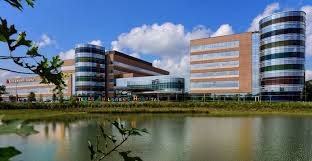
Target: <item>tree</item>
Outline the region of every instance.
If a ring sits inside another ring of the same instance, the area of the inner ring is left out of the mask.
[[[43,102],[43,97],[41,93],[39,96],[39,102]]]
[[[310,81],[306,81],[305,84],[305,91],[304,89],[305,93],[306,101],[312,101],[312,80],[308,80]]]
[[[42,80],[41,83],[49,84],[50,83],[54,84],[55,86],[54,92],[58,94],[62,94],[63,90],[66,85],[64,79],[64,75],[60,69],[64,62],[57,56],[53,57],[50,61],[38,51],[38,46],[32,41],[26,38],[26,32],[18,32],[13,24],[9,25],[6,19],[0,18],[0,43],[2,43],[8,47],[8,52],[4,55],[0,55],[0,60],[12,60],[16,64],[22,68],[27,70],[30,72],[25,72],[14,70],[0,66],[0,70],[10,71],[11,72],[25,74],[36,74],[40,76]],[[34,7],[34,0],[3,0],[15,8],[21,11],[23,10],[22,3],[26,2],[29,7]],[[18,48],[19,54],[15,52]]]
[[[28,96],[28,102],[32,102],[36,101],[36,96],[34,92],[30,92]]]
[[[53,93],[52,98],[53,103],[54,102],[57,101],[57,97],[55,93]]]
[[[9,97],[9,101],[12,102],[16,102],[17,101],[16,96],[10,95]]]
[[[6,87],[4,85],[0,85],[0,102],[2,101],[2,97],[1,97],[3,93],[4,95],[6,92]]]

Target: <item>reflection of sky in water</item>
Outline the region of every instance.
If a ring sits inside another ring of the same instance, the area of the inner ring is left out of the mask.
[[[125,150],[132,150],[134,155],[141,156],[144,161],[183,161],[194,160],[199,161],[212,160],[216,161],[231,160],[303,160],[308,160],[312,154],[311,138],[312,134],[310,128],[312,124],[312,118],[306,117],[280,117],[276,116],[268,117],[196,117],[188,117],[176,115],[170,117],[165,115],[149,115],[149,117],[140,117],[140,115],[130,115],[126,118],[124,114],[121,119],[126,125],[139,128],[147,128],[150,134],[139,137],[135,137],[122,147]],[[17,161],[21,160],[26,161],[51,161],[55,160],[66,161],[76,160],[81,161],[89,160],[89,152],[87,148],[87,142],[90,138],[93,142],[98,132],[96,122],[105,123],[107,132],[117,133],[116,129],[112,128],[108,122],[104,121],[104,117],[94,117],[91,119],[87,119],[72,121],[49,121],[33,122],[36,130],[40,131],[40,133],[26,137],[22,137],[13,135],[0,136],[0,146],[14,146],[23,152],[23,153],[12,160]],[[118,156],[110,160],[121,160]]]

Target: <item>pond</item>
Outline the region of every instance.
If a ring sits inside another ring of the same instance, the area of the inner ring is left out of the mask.
[[[209,160],[218,161],[259,161],[268,160],[273,161],[288,160],[292,161],[297,160],[308,160],[312,158],[312,117],[298,116],[263,116],[241,117],[209,117],[201,115],[193,115],[139,114],[103,115],[70,116],[29,121],[39,133],[34,135],[23,137],[15,135],[4,135],[0,136],[0,147],[5,146],[14,146],[23,153],[11,159],[14,161],[86,161],[90,160],[88,148],[88,140],[94,141],[99,132],[98,124],[104,125],[106,130],[114,134],[118,134],[115,128],[110,124],[109,120],[116,120],[120,119],[125,125],[140,128],[146,128],[149,132],[149,134],[132,138],[126,144],[122,146],[122,150],[131,150],[133,155],[139,156],[145,161],[205,161]],[[119,156],[115,155],[109,160],[122,160]]]

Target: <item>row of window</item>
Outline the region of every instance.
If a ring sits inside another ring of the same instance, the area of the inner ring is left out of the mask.
[[[105,78],[103,77],[87,76],[78,76],[74,79],[77,81],[89,81],[100,82],[104,82],[105,80]]]
[[[201,54],[195,55],[191,55],[191,60],[204,59],[213,59],[218,58],[231,57],[235,57],[237,56],[238,58],[239,54],[239,51],[230,51],[228,52],[211,53]]]
[[[205,89],[210,88],[232,88],[239,87],[239,81],[214,81],[212,82],[191,82],[191,88],[207,88]]]
[[[28,93],[33,92],[37,95],[40,94],[53,93],[53,88],[35,88],[31,89],[17,89],[17,92],[15,89],[7,90],[6,91],[7,93],[11,95],[15,95],[16,93],[19,94],[30,94]],[[68,92],[68,88],[65,88],[63,92],[66,93]]]
[[[198,73],[191,73],[191,77],[193,78],[208,77],[213,77],[228,76],[239,76],[239,71],[237,70],[233,71],[226,71],[214,72]]]
[[[98,54],[105,55],[105,51],[106,50],[97,48],[89,47],[79,47],[75,49],[75,53],[84,53],[82,52],[87,53],[93,53]]]
[[[282,64],[284,65],[279,65],[269,66],[263,67],[259,70],[262,72],[270,71],[281,70],[304,70],[304,65],[302,64]]]
[[[150,70],[149,70],[134,66],[120,62],[114,61],[113,64],[118,66],[126,68],[132,70],[139,72],[148,73],[146,74],[153,75],[159,75],[161,74]]]
[[[105,73],[105,68],[102,68],[98,67],[100,68],[96,67],[88,67],[82,66],[84,67],[75,67],[76,72],[92,72],[101,73]]]
[[[261,45],[267,44],[269,43],[281,41],[294,40],[300,40],[304,41],[305,39],[305,35],[301,34],[287,34],[283,35],[278,35],[269,37],[261,40]]]
[[[260,64],[261,67],[270,66],[276,65],[289,64],[303,64],[305,63],[305,59],[303,58],[281,58],[279,59],[273,59],[264,61],[263,60]]]
[[[194,68],[211,68],[226,67],[239,66],[239,61],[228,61],[224,62],[214,62],[210,63],[196,64],[191,64],[191,68],[193,69]]]
[[[105,64],[105,59],[96,58],[92,57],[76,57],[75,60],[76,64],[78,62],[89,62],[101,64]]]
[[[293,91],[291,92],[298,91],[302,91],[303,89],[303,85],[298,85],[294,84],[292,85],[288,85],[282,84],[284,85],[270,85],[262,87],[261,86],[261,91],[264,92],[288,92]]]
[[[281,41],[269,43],[270,44],[261,45],[260,49],[263,50],[268,48],[272,48],[276,47],[285,46],[296,45],[303,46],[305,45],[305,41],[299,40],[290,40],[286,41]]]
[[[76,82],[75,85],[76,86],[105,86],[105,82],[101,82],[89,81],[78,81],[80,82]]]
[[[105,91],[105,87],[101,86],[76,86],[75,89],[77,91]]]
[[[294,78],[290,78],[292,79],[282,77],[281,78],[271,79],[263,80],[261,81],[261,85],[265,86],[268,85],[286,84],[304,84],[304,80],[305,82],[304,78],[300,77]]]
[[[265,78],[280,77],[296,76],[304,76],[304,70],[282,70],[278,71],[270,71],[264,72],[260,74],[261,78]]]
[[[302,22],[295,22],[291,21],[293,22],[289,21],[291,22],[287,22],[276,24],[271,25],[266,27],[262,29],[261,28],[261,32],[262,34],[268,32],[276,30],[284,29],[289,28],[305,28],[305,24]]]
[[[270,20],[260,24],[260,27],[261,29],[265,27],[270,25],[284,22],[293,21],[305,22],[305,17],[301,16],[290,16],[286,17],[282,17],[275,19]]]
[[[98,67],[105,68],[105,64],[102,64],[90,62],[76,62],[75,65],[77,67],[81,67],[83,66],[88,67]]]
[[[196,51],[206,50],[213,49],[223,48],[230,47],[238,47],[239,45],[239,41],[233,41],[229,42],[224,42],[211,44],[199,45],[191,46],[191,52]]]
[[[276,53],[274,54],[261,56],[260,60],[262,61],[274,59],[285,58],[297,57],[298,58],[303,58],[305,57],[305,53],[303,52],[287,52],[283,53]]]
[[[75,57],[88,57],[92,58],[105,59],[106,57],[106,55],[103,55],[92,53],[80,52],[82,53],[75,53]]]
[[[129,84],[128,83],[127,87],[136,88],[150,89],[157,90],[161,90],[170,88],[177,89],[183,89],[184,87],[184,83],[180,82],[169,82],[165,83],[151,84],[139,85],[141,84],[136,82],[134,83],[128,82]]]
[[[261,51],[260,54],[261,56],[266,55],[268,55],[278,53],[296,52],[305,52],[305,47],[303,46],[280,46],[282,47],[269,48]]]
[[[277,35],[290,34],[305,34],[305,29],[301,28],[288,28],[286,29],[276,30],[262,34],[261,34],[260,38],[262,39],[266,39],[265,38]]]

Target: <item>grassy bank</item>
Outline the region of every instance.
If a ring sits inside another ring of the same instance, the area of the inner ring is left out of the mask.
[[[272,103],[266,102],[258,103],[260,102],[205,102],[207,103],[199,102],[161,102],[157,103],[153,102],[137,102],[115,103],[106,102],[86,103],[70,103],[0,103],[0,115],[4,114],[6,119],[32,119],[52,117],[67,115],[85,115],[89,113],[95,113],[99,114],[112,113],[165,113],[197,114],[202,114],[206,116],[238,116],[261,115],[305,115],[312,116],[312,103],[304,102],[276,102]]]
[[[54,103],[18,103],[0,102],[0,109],[59,109],[63,110],[70,109],[77,109],[84,108],[82,109],[97,108],[107,109],[114,108],[122,108],[122,111],[126,111],[131,112],[131,109],[140,108],[160,108],[163,110],[173,110],[174,108],[183,109],[185,108],[190,109],[190,108],[197,109],[211,108],[216,109],[235,110],[239,111],[240,110],[265,110],[265,109],[277,111],[284,110],[305,110],[312,111],[312,102],[271,102],[273,103],[267,102],[222,102],[224,101],[216,102],[193,102],[188,102],[96,102],[90,103],[76,102]]]

